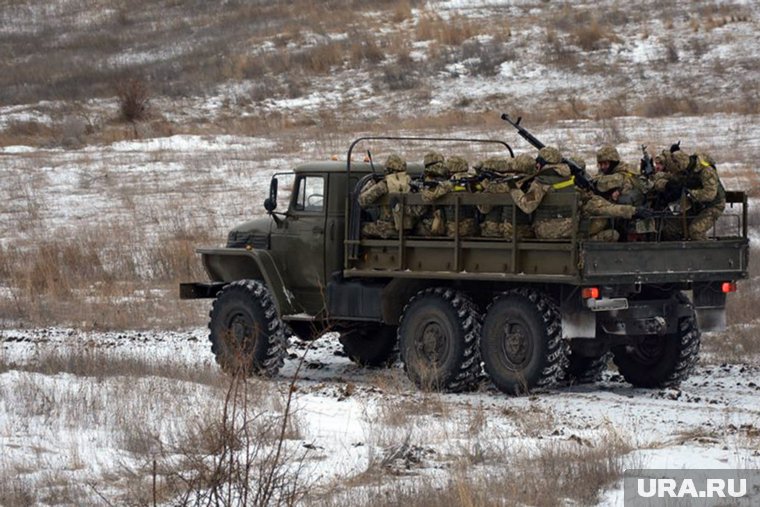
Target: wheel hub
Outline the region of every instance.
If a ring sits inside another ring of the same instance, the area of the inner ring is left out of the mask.
[[[522,366],[527,363],[530,357],[531,345],[526,333],[522,326],[517,323],[511,323],[507,322],[504,326],[503,352],[509,362],[516,367]]]
[[[438,322],[432,322],[424,326],[421,339],[418,344],[417,351],[420,357],[433,364],[438,363],[443,357],[445,353],[446,343],[446,333]]]
[[[632,348],[636,357],[646,364],[653,364],[658,361],[662,354],[664,343],[664,339],[661,337],[653,337],[649,336]]]

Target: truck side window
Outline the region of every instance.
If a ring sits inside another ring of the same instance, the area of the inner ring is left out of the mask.
[[[298,191],[295,203],[295,210],[300,211],[315,212],[319,212],[323,211],[324,201],[324,178],[320,176],[305,176],[299,179]]]

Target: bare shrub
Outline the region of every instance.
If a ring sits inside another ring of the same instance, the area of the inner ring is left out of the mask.
[[[468,39],[479,33],[474,24],[465,17],[458,15],[451,16],[448,20],[444,20],[441,16],[434,12],[430,11],[425,11],[419,18],[415,28],[415,34],[416,40],[433,40],[446,45],[458,46]]]
[[[604,25],[594,16],[589,24],[578,24],[571,33],[575,42],[583,51],[592,51],[607,46],[611,40],[617,39],[608,27]]]
[[[572,49],[555,30],[548,28],[545,33],[547,48],[545,55],[547,62],[563,67],[576,67],[578,60],[577,52]]]
[[[321,44],[298,53],[294,54],[292,58],[294,63],[307,72],[315,74],[325,74],[333,67],[343,63],[345,50],[344,43],[337,41],[334,41],[323,44]]]
[[[223,404],[218,413],[208,414],[198,426],[173,445],[158,445],[162,450],[157,464],[148,462],[143,469],[143,476],[153,473],[161,476],[166,498],[180,505],[294,505],[306,495],[306,479],[302,475],[303,461],[308,452],[286,445],[288,429],[292,423],[292,399],[297,379],[303,363],[302,359],[289,385],[281,413],[262,410],[260,386],[248,379],[247,372],[242,371],[230,377]],[[177,464],[175,456],[180,456],[181,463]]]
[[[364,40],[359,40],[359,36],[351,37],[355,40],[350,47],[350,62],[353,67],[358,67],[364,62],[375,64],[381,62],[385,57],[385,53],[371,36],[367,36]]]
[[[136,78],[132,78],[117,84],[117,96],[119,103],[120,118],[125,121],[133,123],[145,119],[148,111],[148,105],[150,98],[150,94],[147,85],[142,79]]]
[[[410,90],[418,87],[420,83],[419,77],[409,66],[402,63],[397,62],[387,64],[383,66],[383,81],[391,91],[404,90]]]
[[[391,19],[394,23],[400,23],[412,17],[412,9],[410,4],[407,0],[403,0],[398,2],[392,12]]]
[[[665,45],[665,59],[667,63],[677,63],[680,59],[679,52],[674,40],[668,40]]]
[[[503,62],[514,60],[516,56],[514,50],[505,43],[495,40],[491,40],[485,43],[474,39],[463,44],[461,48],[461,59],[466,61],[466,65],[471,74],[475,75],[490,76],[496,75],[499,71],[499,67]]]

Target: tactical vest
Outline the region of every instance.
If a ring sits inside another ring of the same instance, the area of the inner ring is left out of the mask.
[[[534,179],[544,185],[549,185],[552,189],[548,192],[561,192],[563,193],[576,192],[574,181],[574,177],[561,174],[555,166],[548,165],[541,169]],[[544,204],[540,204],[534,213],[535,220],[547,220],[561,218],[566,218],[567,210],[556,206],[549,206]]]
[[[700,176],[695,170],[698,164],[703,166],[702,170],[709,167],[717,172],[716,166],[696,155],[691,155],[685,174],[683,181],[683,185],[690,190],[699,189],[703,188]],[[724,186],[718,176],[718,187],[715,198],[709,202],[693,202],[693,210],[698,213],[705,209],[725,203],[726,196]]]

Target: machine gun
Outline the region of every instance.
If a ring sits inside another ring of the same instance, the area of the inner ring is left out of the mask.
[[[602,195],[598,191],[585,170],[572,160],[566,158],[562,158],[562,162],[570,167],[576,186],[585,190],[589,190],[598,195]],[[545,147],[544,143],[538,140],[535,136],[520,125],[521,117],[514,121],[505,113],[502,113],[501,118],[517,129],[519,135],[529,142],[534,147],[539,150]]]

